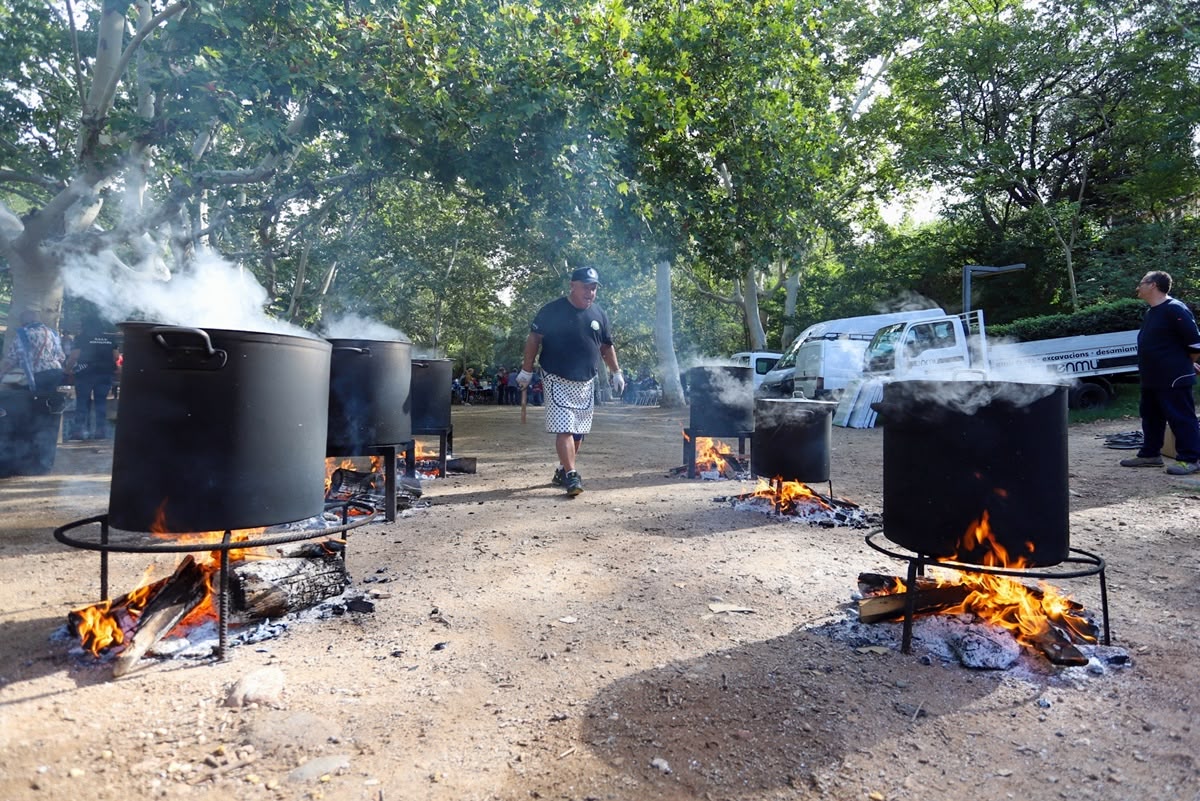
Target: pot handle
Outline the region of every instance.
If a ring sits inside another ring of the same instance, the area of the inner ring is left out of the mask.
[[[198,328],[167,326],[156,326],[149,330],[156,343],[168,352],[168,364],[173,367],[200,369],[222,369],[229,359],[226,350],[214,348],[207,332]],[[167,339],[167,335],[177,335],[184,338],[194,338],[199,340],[198,345],[181,344],[173,346]]]
[[[372,355],[370,348],[365,348],[346,346],[336,346],[331,349],[335,352],[347,352],[356,353],[368,356]]]

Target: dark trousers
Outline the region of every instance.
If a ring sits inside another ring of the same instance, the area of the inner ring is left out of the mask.
[[[1139,456],[1151,457],[1160,455],[1164,443],[1166,426],[1170,426],[1175,437],[1177,459],[1186,462],[1200,462],[1200,424],[1197,420],[1192,385],[1175,388],[1160,388],[1142,387],[1139,408],[1143,433],[1143,447],[1138,451]]]
[[[90,377],[84,374],[75,377],[76,396],[76,406],[74,414],[74,435],[85,436],[89,433],[94,439],[108,436],[107,417],[107,400],[112,384],[110,375]],[[94,410],[95,421],[93,426],[89,426],[89,406]]]

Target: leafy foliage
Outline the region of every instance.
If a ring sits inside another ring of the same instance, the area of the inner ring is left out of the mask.
[[[1048,315],[1028,318],[1001,325],[988,325],[988,331],[990,335],[1024,341],[1124,331],[1140,328],[1146,307],[1143,302],[1133,299],[1126,299],[1095,305],[1076,313]]]

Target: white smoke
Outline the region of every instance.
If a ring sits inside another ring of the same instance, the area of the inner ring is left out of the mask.
[[[791,423],[817,422],[821,416],[833,414],[837,406],[837,402],[800,399],[756,399],[755,404],[755,426],[775,427]]]
[[[188,267],[171,275],[161,268],[157,257],[148,255],[140,269],[131,269],[111,252],[72,259],[64,269],[63,280],[68,293],[86,299],[95,305],[106,319],[117,322],[131,320],[195,327],[267,332],[312,337],[311,333],[295,325],[271,317],[264,311],[269,301],[267,293],[250,272],[226,261],[210,251],[202,251]]]
[[[753,368],[724,365],[698,365],[691,370],[702,370],[706,381],[709,392],[719,404],[728,407],[751,409],[753,405]],[[699,377],[696,372],[688,372],[689,385],[694,387]]]
[[[921,409],[934,412],[940,409],[945,409],[971,416],[984,408],[1000,402],[1019,408],[1035,403],[1058,390],[1059,386],[1048,383],[1006,381],[963,375],[956,379],[944,380],[902,380],[894,382],[901,397],[905,398],[906,413],[916,412]]]
[[[358,339],[382,341],[408,341],[407,337],[400,331],[378,321],[353,313],[349,313],[344,315],[324,322],[323,326],[324,336],[333,339]]]

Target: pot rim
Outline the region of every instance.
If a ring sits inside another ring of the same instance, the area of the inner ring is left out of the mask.
[[[143,334],[157,328],[174,329],[181,333],[191,331],[202,331],[210,337],[219,339],[226,338],[246,341],[276,344],[292,344],[306,347],[331,348],[329,342],[308,332],[292,333],[230,329],[140,321],[126,321],[117,324],[123,334]]]

